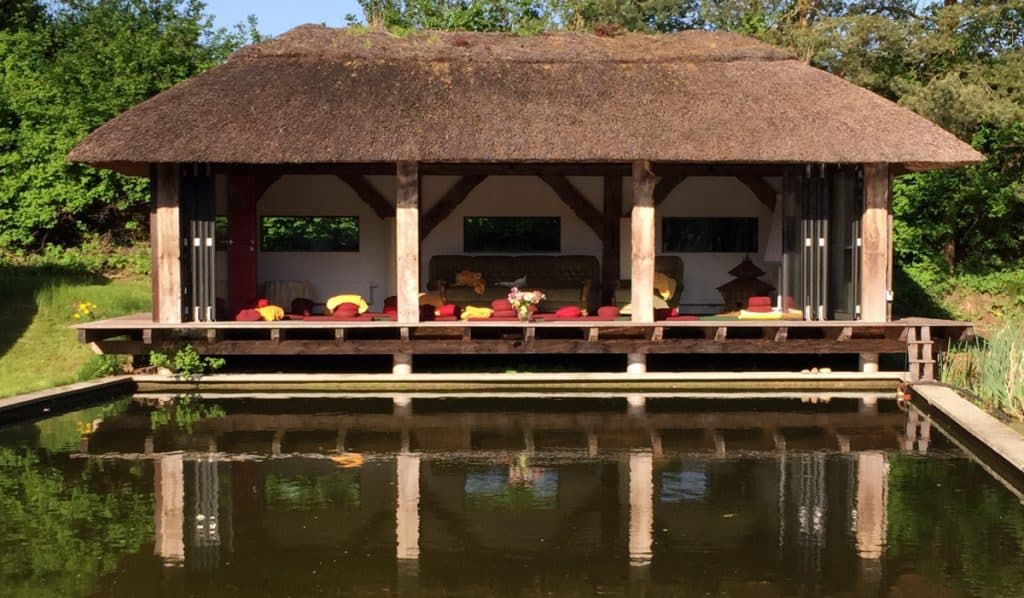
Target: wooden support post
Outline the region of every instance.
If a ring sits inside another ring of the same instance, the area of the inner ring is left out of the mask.
[[[920,380],[920,345],[917,338],[917,328],[909,328],[907,336],[907,353],[908,375],[910,381],[915,382]]]
[[[922,326],[920,330],[921,356],[921,366],[922,380],[931,381],[935,379],[935,361],[933,355],[933,343],[929,326]]]
[[[153,321],[165,323],[182,323],[182,303],[181,258],[182,239],[180,228],[180,167],[176,164],[157,164],[153,170],[153,197],[151,207],[151,245],[152,313]]]
[[[396,285],[398,309],[397,321],[401,323],[415,323],[419,321],[419,208],[420,181],[417,162],[401,161],[397,165],[397,196],[395,216]]]
[[[603,206],[602,247],[602,272],[601,305],[613,305],[615,285],[621,277],[620,268],[620,223],[622,216],[623,184],[622,177],[618,175],[604,176],[603,183]]]
[[[413,357],[411,353],[395,353],[393,356],[393,375],[408,375],[412,373]]]
[[[883,163],[864,164],[864,209],[861,220],[861,266],[860,270],[861,288],[860,297],[861,319],[868,321],[887,321],[888,285],[890,265],[889,249],[891,232],[889,221],[890,203],[890,186],[888,165]]]
[[[646,354],[640,353],[629,353],[627,356],[627,374],[643,374],[647,372]]]
[[[631,221],[631,294],[632,315],[632,322],[654,322],[653,306],[653,289],[655,245],[655,211],[653,193],[656,180],[651,171],[650,161],[641,160],[633,163],[632,178],[634,196]]]

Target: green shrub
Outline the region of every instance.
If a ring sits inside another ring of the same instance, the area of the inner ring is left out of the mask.
[[[172,354],[154,351],[150,353],[150,363],[155,366],[165,368],[187,380],[203,374],[208,371],[214,371],[223,367],[226,361],[222,358],[208,357],[201,357],[191,345],[187,344]]]

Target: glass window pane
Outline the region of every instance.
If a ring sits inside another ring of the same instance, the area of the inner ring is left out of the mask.
[[[664,217],[662,221],[662,251],[668,253],[756,253],[758,249],[758,219],[754,217],[735,218],[723,217],[705,217],[701,218],[681,217]]]
[[[269,252],[353,252],[359,250],[359,219],[353,216],[325,217],[264,216],[261,220],[261,250]]]
[[[464,253],[556,253],[560,252],[560,217],[465,217],[464,222]]]

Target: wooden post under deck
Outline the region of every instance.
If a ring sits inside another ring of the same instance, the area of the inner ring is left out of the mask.
[[[169,323],[182,323],[181,249],[180,212],[180,167],[176,164],[158,164],[153,167],[153,198],[151,206],[152,316],[154,322]]]
[[[889,318],[887,310],[890,261],[889,251],[891,230],[889,225],[890,187],[888,164],[864,164],[864,209],[861,221],[861,295],[860,299],[861,319],[867,321],[885,321]]]
[[[395,216],[396,290],[398,309],[397,318],[399,323],[415,323],[419,321],[419,208],[420,180],[417,162],[401,161],[397,163],[397,195]]]
[[[631,295],[632,312],[631,321],[636,322],[653,322],[653,289],[655,241],[655,211],[653,194],[655,181],[649,161],[641,160],[633,163],[632,180],[634,195],[631,222]]]

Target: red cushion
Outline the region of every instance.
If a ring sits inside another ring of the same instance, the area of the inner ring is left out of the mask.
[[[460,306],[453,304],[446,304],[437,308],[435,313],[439,317],[458,317],[461,312]]]
[[[564,306],[557,309],[554,315],[561,318],[571,318],[580,317],[582,313],[579,307],[575,306]]]
[[[435,307],[432,305],[421,305],[419,309],[420,313],[419,320],[422,321],[430,321],[434,320],[435,316]]]
[[[513,309],[511,304],[507,298],[501,298],[492,300],[491,307],[494,311],[501,311],[506,310]]]
[[[772,311],[772,306],[748,306],[746,311],[758,313],[767,313]]]
[[[770,308],[773,304],[771,297],[767,296],[752,296],[748,298],[748,309],[751,309],[755,307],[762,307],[766,306]]]
[[[597,312],[597,316],[603,319],[612,320],[616,319],[619,315],[619,308],[616,306],[602,306],[598,308]]]
[[[506,318],[513,317],[517,317],[517,313],[514,310],[508,309],[504,310],[494,310],[490,317]]]
[[[390,296],[384,299],[383,307],[385,312],[389,311],[389,307],[394,310],[397,311],[397,296]]]
[[[260,321],[262,318],[258,311],[252,307],[247,309],[243,309],[238,312],[235,317],[235,321]]]
[[[668,308],[663,308],[659,309],[654,309],[654,321],[661,321],[665,320],[670,316],[671,310]]]
[[[259,298],[256,303],[256,307],[260,308],[269,306],[270,304],[269,300],[265,298]]]
[[[359,310],[358,306],[347,303],[343,303],[334,309],[334,313],[331,315],[336,319],[351,319],[359,316]],[[347,306],[351,305],[351,307]]]

